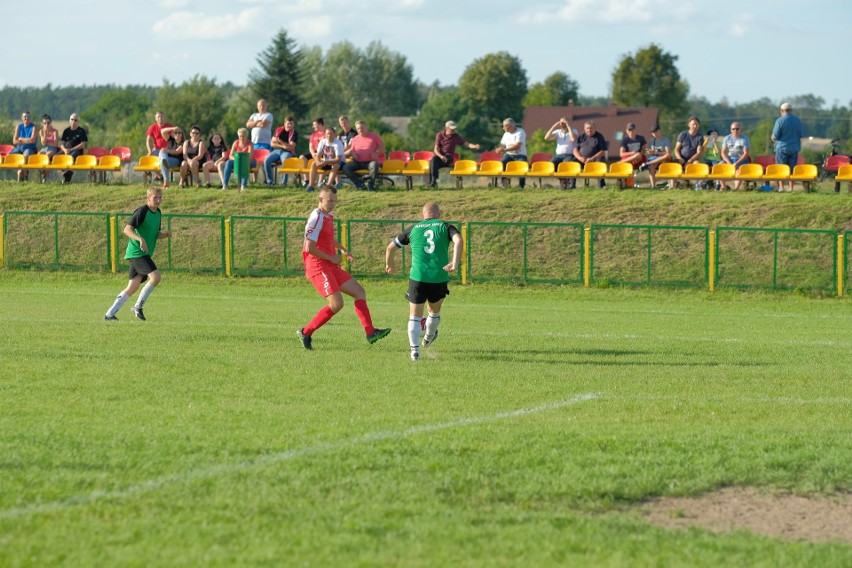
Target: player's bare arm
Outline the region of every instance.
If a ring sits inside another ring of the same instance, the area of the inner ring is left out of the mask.
[[[124,226],[123,233],[130,239],[135,240],[139,243],[141,252],[148,252],[148,247],[147,243],[144,238],[137,234],[132,226],[128,224]]]
[[[444,270],[448,272],[454,272],[458,267],[458,262],[461,257],[463,250],[463,240],[460,234],[455,234],[453,237],[453,257],[451,262],[445,266],[444,265]]]

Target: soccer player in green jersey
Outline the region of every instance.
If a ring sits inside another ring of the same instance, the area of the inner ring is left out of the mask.
[[[408,329],[412,360],[417,361],[420,357],[420,342],[424,307],[428,302],[428,317],[425,323],[425,335],[423,339],[423,347],[427,347],[433,343],[438,335],[441,307],[444,299],[449,293],[448,285],[449,273],[457,269],[463,248],[463,239],[457,228],[441,220],[439,206],[435,203],[426,203],[422,211],[423,220],[398,235],[386,248],[386,272],[390,274],[394,271],[394,254],[396,249],[410,244],[412,253],[409,287],[407,295],[410,305],[410,314]],[[452,262],[448,261],[448,251],[450,240],[453,244],[453,253]]]
[[[159,206],[163,198],[162,188],[157,187],[148,187],[146,204],[136,210],[122,231],[129,239],[125,257],[130,263],[128,286],[117,297],[113,304],[104,316],[104,321],[117,320],[116,313],[137,290],[143,282],[147,282],[132,309],[132,313],[140,320],[145,321],[143,306],[152,292],[161,280],[161,274],[151,258],[155,249],[158,238],[171,238],[171,231],[161,231],[161,220],[162,216]]]

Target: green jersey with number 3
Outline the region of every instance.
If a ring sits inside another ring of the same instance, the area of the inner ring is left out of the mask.
[[[418,223],[405,231],[395,239],[398,247],[410,244],[412,255],[410,278],[419,282],[434,283],[449,282],[449,274],[443,269],[449,262],[448,248],[454,235],[459,233],[457,228],[439,219],[428,219]]]

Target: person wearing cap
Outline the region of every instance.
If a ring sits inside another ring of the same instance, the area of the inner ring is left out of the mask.
[[[38,134],[34,124],[31,120],[31,112],[25,111],[21,117],[22,122],[17,125],[13,133],[12,143],[14,147],[8,154],[22,154],[26,160],[28,156],[37,152],[37,144]],[[17,181],[24,181],[28,179],[28,170],[17,170]]]
[[[512,118],[506,118],[502,124],[505,131],[497,148],[496,152],[503,154],[502,162],[504,169],[507,163],[514,161],[527,161],[526,148],[526,133],[523,129],[518,127]],[[525,177],[519,177],[519,188],[525,188]],[[506,183],[506,178],[503,178],[503,182]]]
[[[656,184],[656,172],[661,164],[672,161],[672,145],[670,139],[662,134],[661,127],[657,124],[652,127],[651,132],[651,141],[648,143],[646,151],[647,155],[647,162],[638,167],[640,171],[647,170],[649,174],[649,178],[650,188],[655,188]]]
[[[636,133],[636,127],[635,123],[631,122],[626,125],[625,134],[622,139],[620,147],[620,161],[631,163],[636,168],[646,161],[644,150],[647,143],[646,139],[641,135]]]
[[[444,129],[436,134],[433,155],[430,161],[429,169],[430,171],[430,178],[428,186],[433,188],[437,187],[440,168],[448,168],[453,165],[455,158],[455,150],[456,146],[467,147],[471,149],[479,149],[480,145],[467,142],[456,131],[457,125],[454,121],[450,120],[445,123]]]
[[[785,102],[780,107],[781,116],[775,122],[772,133],[771,138],[775,145],[775,158],[777,164],[787,164],[792,172],[797,163],[803,134],[802,124],[798,117],[792,114],[793,108],[790,103]],[[779,182],[778,192],[785,191],[783,182]],[[792,191],[793,183],[791,180],[787,185],[786,191]]]

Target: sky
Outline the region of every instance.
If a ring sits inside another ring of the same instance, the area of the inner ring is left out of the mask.
[[[490,53],[506,51],[520,59],[531,85],[560,70],[579,83],[581,96],[609,96],[612,72],[623,57],[653,43],[677,58],[676,65],[691,94],[715,102],[744,103],[766,97],[778,103],[797,95],[812,94],[822,98],[828,107],[852,102],[852,79],[843,46],[852,16],[852,3],[847,0],[680,0],[202,0],[101,0],[15,2],[4,6],[4,56],[0,61],[0,86],[162,85],[164,80],[178,84],[198,75],[243,86],[258,57],[282,28],[301,46],[327,48],[344,39],[362,49],[375,40],[406,57],[416,79],[428,84],[456,85],[468,64]]]

